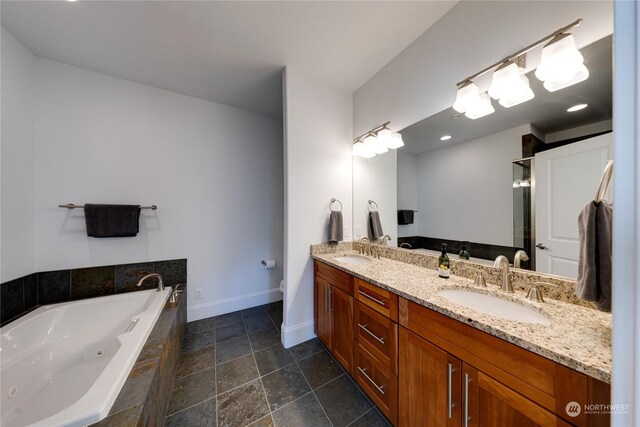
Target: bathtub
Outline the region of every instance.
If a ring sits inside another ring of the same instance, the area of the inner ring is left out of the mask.
[[[82,426],[96,422],[106,417],[160,314],[172,289],[166,287],[164,293],[155,290],[142,291],[45,306],[41,307],[0,329],[1,426],[6,427],[31,426]]]

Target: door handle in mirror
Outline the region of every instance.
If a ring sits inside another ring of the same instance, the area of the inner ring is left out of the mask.
[[[536,247],[540,249],[547,249],[547,247],[543,244],[545,243],[539,243],[535,245],[537,246]]]

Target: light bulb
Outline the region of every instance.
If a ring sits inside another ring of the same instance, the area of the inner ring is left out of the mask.
[[[583,64],[584,60],[582,55],[576,47],[574,37],[568,33],[566,34],[560,34],[553,38],[542,50],[542,56],[540,64],[536,70],[535,74],[538,79],[544,82],[544,87],[551,92],[559,90],[585,80],[589,77],[589,73],[587,69]]]
[[[401,147],[405,145],[404,144],[401,134],[396,132],[397,133],[392,133],[388,142],[387,143],[388,148],[392,149],[396,149]]]
[[[503,64],[494,72],[491,86],[488,93],[493,98],[499,100],[500,105],[506,108],[509,108],[534,98],[534,94],[530,87],[528,78],[523,75],[524,70],[511,61],[508,61]]]
[[[478,98],[480,95],[480,88],[473,82],[469,81],[461,86],[457,91],[456,101],[453,105],[453,108],[460,113],[465,113],[473,104],[478,102]]]
[[[465,114],[469,118],[474,120],[485,116],[493,113],[495,110],[492,104],[489,96],[485,93],[481,93],[473,104],[469,106]]]

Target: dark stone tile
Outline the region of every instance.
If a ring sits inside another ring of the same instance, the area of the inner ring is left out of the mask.
[[[38,301],[37,294],[38,291],[37,286],[37,277],[36,273],[23,277],[24,297],[24,309],[28,310],[38,305]]]
[[[162,261],[157,261],[153,263],[153,268],[154,272],[160,274],[162,277],[165,285],[173,287],[178,284],[187,284],[187,258],[183,259],[168,260]]]
[[[275,411],[301,397],[311,391],[307,382],[297,365],[293,364],[262,377],[262,382],[266,393],[269,406],[271,411]]]
[[[283,313],[281,312],[274,312],[270,314],[273,322],[278,329],[280,329],[283,322]]]
[[[138,405],[133,407],[115,414],[108,416],[99,422],[90,425],[93,427],[133,427],[137,425],[139,419],[143,409],[143,405]]]
[[[330,423],[322,408],[313,393],[309,393],[272,414],[276,426],[281,427],[296,427],[300,426],[331,427]]]
[[[243,323],[236,323],[216,328],[216,342],[221,342],[241,336],[246,334],[245,328]]]
[[[266,304],[266,306],[265,306],[267,310],[270,314],[273,314],[277,312],[282,313],[283,311],[283,301],[281,300],[282,301],[278,301]]]
[[[115,294],[115,266],[108,266],[106,267],[96,267],[77,269],[71,270],[71,299],[74,300],[97,297]]]
[[[141,263],[118,265],[115,270],[116,284],[116,293],[121,293],[156,288],[158,284],[156,279],[150,279],[146,281],[139,287],[136,286],[139,280],[146,275],[153,272],[153,263],[149,262],[145,263]]]
[[[110,414],[115,414],[122,411],[145,403],[148,394],[151,388],[159,361],[158,359],[137,363],[133,367],[125,383],[110,410]]]
[[[314,390],[324,384],[344,374],[343,371],[333,359],[326,351],[323,351],[298,362],[300,368],[311,386]]]
[[[260,377],[257,370],[253,355],[250,354],[216,366],[216,375],[217,395],[221,394],[241,385]]]
[[[346,426],[358,418],[371,408],[371,404],[350,379],[345,374],[337,379],[315,390],[315,394],[334,427]]]
[[[43,305],[69,301],[70,297],[70,270],[61,270],[59,271],[41,272],[37,274],[38,297],[38,304]]]
[[[269,328],[255,333],[250,335],[249,336],[253,351],[258,351],[267,347],[272,346],[281,342],[279,331],[274,327]]]
[[[226,362],[248,354],[252,351],[248,336],[244,335],[243,336],[225,341],[217,344],[216,347],[216,363],[218,364]]]
[[[176,380],[177,379],[215,366],[215,354],[216,352],[214,347],[207,347],[200,350],[182,354],[179,357],[175,375]]]
[[[258,306],[242,310],[242,315],[245,320],[250,317],[266,313],[268,314],[268,312],[265,306],[261,305],[262,306]]]
[[[390,427],[390,424],[386,420],[376,409],[377,408],[373,408],[365,414],[349,425],[349,427]]]
[[[166,418],[165,423],[165,427],[216,427],[216,400],[215,397],[176,413]]]
[[[24,309],[23,277],[1,284],[0,287],[0,322],[4,324],[4,323],[23,313]]]
[[[239,311],[235,311],[237,312],[233,312],[221,315],[215,317],[215,326],[218,327],[224,326],[236,323],[242,323],[243,321],[242,313]]]
[[[292,347],[289,349],[294,358],[298,361],[320,352],[324,350],[324,347],[317,338],[309,340]]]
[[[167,415],[172,415],[186,408],[209,399],[215,396],[215,373],[213,367],[212,368],[175,380],[173,386],[170,403],[167,411]]]
[[[265,375],[276,370],[291,364],[295,361],[287,349],[285,349],[280,343],[254,353],[257,365],[261,375]]]
[[[191,334],[202,332],[208,330],[215,329],[215,318],[211,317],[209,318],[203,319],[187,323],[186,330],[186,334],[190,335]]]
[[[266,415],[268,416],[264,417],[246,427],[275,427],[275,425],[271,415]]]
[[[244,321],[247,333],[250,334],[254,333],[258,331],[267,329],[275,326],[271,318],[267,312],[263,314],[258,314],[254,316],[245,319]]]
[[[186,353],[202,349],[206,347],[210,347],[215,345],[215,330],[209,330],[197,334],[187,335],[184,337],[182,345],[182,353]]]
[[[269,414],[268,406],[260,380],[256,380],[218,396],[217,401],[218,427],[230,427],[245,426],[264,417]]]

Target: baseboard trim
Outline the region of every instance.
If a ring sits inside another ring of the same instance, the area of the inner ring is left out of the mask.
[[[188,321],[193,321],[228,313],[268,303],[282,300],[282,294],[278,288],[268,290],[239,296],[197,305],[188,308]]]
[[[289,348],[296,345],[316,337],[314,330],[314,320],[312,320],[290,327],[285,327],[283,322],[282,329],[282,343],[285,348]]]

